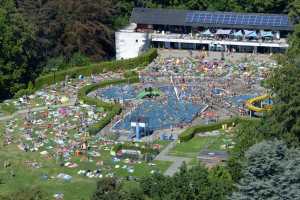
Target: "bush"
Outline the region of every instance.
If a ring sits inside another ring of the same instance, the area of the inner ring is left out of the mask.
[[[253,119],[247,118],[233,118],[231,119],[224,120],[219,122],[206,125],[200,124],[202,125],[198,125],[191,127],[188,128],[180,134],[179,138],[181,142],[185,142],[188,141],[193,138],[196,133],[206,132],[216,130],[218,130],[222,128],[222,125],[227,124],[227,126],[233,126],[241,122],[242,121],[248,121]]]
[[[123,60],[104,62],[103,62],[96,64],[92,64],[88,66],[72,68],[66,70],[60,71],[40,77],[35,80],[35,88],[37,89],[41,88],[45,85],[50,85],[64,80],[66,75],[70,76],[71,77],[78,77],[79,75],[90,76],[91,74],[95,74],[102,73],[110,71],[127,70],[133,69],[139,67],[144,67],[150,63],[156,56],[157,58],[157,51],[156,49],[152,49],[147,52],[136,58]]]
[[[19,98],[25,95],[29,95],[33,93],[33,90],[27,89],[19,89],[21,90],[17,90],[19,91],[15,93],[14,98]]]
[[[91,64],[91,60],[85,55],[79,52],[75,53],[74,53],[70,59],[71,60],[67,63],[72,67],[76,67],[85,66]]]
[[[49,73],[54,70],[62,70],[66,68],[67,68],[67,63],[64,57],[62,56],[57,56],[59,57],[50,58],[47,62],[44,68],[43,72],[45,73]]]

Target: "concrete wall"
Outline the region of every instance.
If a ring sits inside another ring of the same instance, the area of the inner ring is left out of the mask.
[[[132,58],[137,57],[141,52],[145,51],[149,48],[150,44],[149,36],[148,33],[141,33],[125,31],[120,31],[115,33],[116,43],[116,59],[118,60]]]

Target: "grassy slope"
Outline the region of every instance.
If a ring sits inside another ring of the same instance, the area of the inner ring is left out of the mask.
[[[22,152],[14,145],[10,145],[5,147],[1,147],[0,152],[1,161],[0,164],[0,178],[5,183],[0,186],[0,194],[7,194],[16,191],[21,188],[28,187],[36,185],[45,190],[50,196],[58,192],[64,193],[66,199],[87,199],[92,193],[95,188],[97,179],[91,179],[77,175],[78,170],[83,169],[89,169],[93,170],[96,169],[95,162],[91,163],[87,161],[78,161],[80,167],[74,169],[70,169],[65,167],[61,167],[53,160],[48,160],[39,155],[39,153],[28,153]],[[112,163],[111,158],[108,151],[105,152],[101,152],[101,158],[104,162],[106,166],[110,166],[116,174],[116,175],[124,177],[130,175],[140,177],[149,175],[151,170],[165,171],[171,163],[160,161],[152,162],[158,165],[152,167],[143,162],[134,166],[135,170],[133,174],[129,174],[126,169],[114,169]],[[54,176],[60,173],[65,173],[73,176],[72,182],[64,182],[56,179],[42,180],[41,176],[46,173],[49,177]],[[26,160],[35,161],[42,163],[42,167],[38,169],[34,169],[28,166],[24,163]],[[3,164],[4,160],[8,160],[12,163],[11,167],[4,169]],[[12,177],[10,172],[14,172],[16,176]],[[117,163],[121,166],[126,165],[123,163]]]
[[[59,192],[64,193],[66,199],[89,199],[89,197],[95,189],[97,179],[92,179],[78,175],[77,172],[82,169],[86,170],[88,169],[93,170],[97,169],[95,163],[98,159],[104,161],[104,166],[97,167],[106,172],[108,167],[119,177],[125,177],[131,175],[131,176],[140,177],[150,175],[151,170],[163,172],[170,166],[171,162],[158,161],[154,161],[155,166],[150,166],[144,162],[131,165],[134,169],[134,173],[130,173],[125,169],[115,169],[112,160],[112,158],[109,152],[102,149],[100,151],[102,157],[95,159],[94,162],[83,161],[78,157],[74,157],[70,160],[80,165],[74,169],[62,167],[53,159],[47,159],[39,154],[38,152],[33,152],[27,153],[19,150],[17,146],[13,144],[3,147],[3,142],[4,124],[0,122],[0,179],[4,184],[0,184],[0,194],[9,194],[10,192],[14,192],[21,188],[34,186],[38,186],[47,192],[50,197],[54,194]],[[71,182],[64,182],[56,179],[42,180],[41,176],[45,174],[49,177],[58,175],[60,173],[65,173],[71,175],[73,178]],[[32,168],[26,165],[24,161],[33,161],[42,164],[42,167],[37,169]],[[22,120],[17,118],[13,126],[22,127]],[[9,161],[12,167],[6,168],[3,167],[4,161]],[[13,134],[17,139],[21,130],[17,130]],[[121,166],[125,165],[129,166],[129,164],[121,162],[119,163],[115,163]],[[17,176],[14,177],[10,176],[12,172]]]
[[[224,139],[225,139],[229,136],[227,136],[223,134],[219,136],[203,137],[199,137],[197,136],[186,142],[181,142],[183,143],[178,144],[170,151],[170,155],[178,156],[187,157],[193,158],[197,156],[201,150],[205,149],[212,150],[221,150],[221,145],[224,144]]]

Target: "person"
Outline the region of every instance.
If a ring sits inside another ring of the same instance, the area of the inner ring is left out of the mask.
[[[11,165],[10,161],[6,160],[4,162],[4,168],[7,168],[11,166]]]

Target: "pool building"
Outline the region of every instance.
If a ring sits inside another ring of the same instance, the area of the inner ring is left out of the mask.
[[[166,9],[134,8],[131,15],[129,26],[115,33],[116,37],[116,57],[118,60],[136,57],[142,52],[151,47],[171,49],[184,49],[239,52],[260,53],[271,53],[284,52],[288,47],[287,38],[289,33],[293,32],[293,25],[287,15],[256,13],[215,12],[207,11],[184,10]]]

